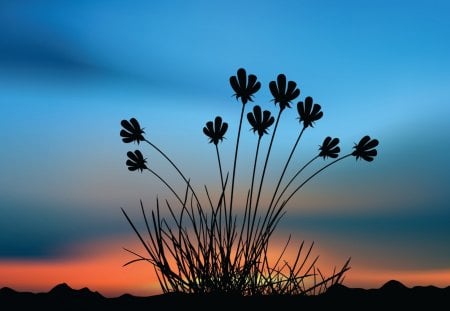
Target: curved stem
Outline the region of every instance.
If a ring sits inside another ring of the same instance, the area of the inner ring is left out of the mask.
[[[222,169],[221,160],[219,152],[218,145],[215,145],[216,152],[218,161],[220,175],[222,188],[221,197],[223,199],[224,209],[226,212],[226,208],[225,191],[225,185],[223,177],[223,173]],[[222,200],[219,200],[219,206],[221,205],[220,202]]]
[[[291,195],[284,201],[281,208],[287,204],[288,202],[296,192],[300,189],[309,181],[314,177],[327,168],[332,165],[352,155],[351,153],[337,159],[326,165],[317,171],[309,177],[293,191]]]
[[[200,203],[200,202],[195,192],[190,183],[181,171],[169,157],[160,149],[155,145],[148,140],[146,138],[145,141],[146,142],[161,154],[176,170],[186,183],[193,194],[198,203]]]
[[[260,144],[262,136],[259,136],[257,144],[254,162],[253,169],[251,186],[250,190],[249,205],[248,210],[249,208],[249,214],[250,216],[252,201],[253,190],[254,184],[254,179],[256,170],[257,162],[259,151]],[[249,217],[247,225],[247,239],[251,239],[250,235],[253,230],[254,225],[256,216],[256,208],[255,208],[252,219]],[[251,228],[250,230],[250,222],[252,223]]]
[[[273,207],[274,210],[278,204],[280,200],[291,184],[302,171],[314,161],[318,158],[319,158],[319,155],[318,155],[314,157],[309,161],[299,170],[297,172],[291,179],[288,183],[284,188],[283,190],[276,201]]]
[[[233,166],[232,178],[231,189],[230,202],[229,219],[229,224],[227,225],[231,226],[232,218],[232,214],[233,202],[234,192],[235,176],[237,160],[238,152],[240,137],[241,130],[243,117],[245,108],[245,104],[243,104],[242,107],[240,118],[239,126],[238,130],[238,134],[236,142],[235,152]],[[232,227],[228,228],[231,229],[231,228]]]
[[[301,138],[304,131],[305,131],[306,127],[304,126],[301,131],[293,147],[286,163],[284,167],[281,175],[279,179],[276,187],[274,192],[268,209],[270,210],[274,201],[279,188],[285,173],[293,155],[296,148]]]
[[[217,143],[215,146],[217,158],[218,160],[219,169],[221,181],[222,189],[224,189],[224,185],[222,169],[220,156],[219,151]]]
[[[255,174],[256,170],[257,162],[259,151],[260,144],[262,136],[259,136],[257,144],[255,156],[253,168],[252,179],[250,191],[250,197],[249,201],[250,211],[251,209],[252,199],[254,183]]]
[[[174,190],[161,176],[151,169],[149,168],[147,168],[147,170],[157,177],[161,182],[165,184],[168,189],[173,193],[183,207],[185,204]]]
[[[273,133],[271,139],[266,157],[264,166],[262,174],[259,188],[256,202],[255,206],[255,210],[254,213],[256,213],[256,209],[258,209],[259,202],[262,188],[263,183],[266,170],[268,161],[270,154],[272,146],[280,118],[283,110],[281,108],[277,117]]]

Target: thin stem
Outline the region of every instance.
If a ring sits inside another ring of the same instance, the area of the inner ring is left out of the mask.
[[[306,127],[304,126],[301,131],[293,147],[286,163],[284,167],[281,175],[279,179],[276,187],[274,192],[268,209],[270,210],[274,201],[279,188],[285,173],[293,155],[296,148],[301,138],[304,131],[305,131]]]
[[[295,193],[300,189],[310,180],[324,170],[330,166],[352,155],[351,153],[337,159],[326,165],[317,171],[309,177],[293,191],[291,195],[284,201],[282,206],[285,206]]]
[[[259,235],[261,236],[264,229],[269,219],[273,219],[273,215],[280,200],[291,184],[303,170],[319,157],[320,156],[316,156],[313,158],[308,162],[299,170],[296,173],[290,180],[281,193],[275,203],[272,207],[268,209],[261,226],[260,227],[258,226],[256,230],[256,231],[260,231]]]
[[[255,156],[253,168],[252,179],[250,191],[250,197],[249,201],[250,211],[251,209],[252,199],[253,193],[254,181],[258,157],[260,144],[262,136],[259,136],[257,144]]]
[[[219,221],[219,226],[221,229],[222,217],[222,208],[221,201],[223,198],[223,209],[225,212],[225,223],[227,224],[226,210],[227,210],[226,206],[225,189],[225,184],[223,178],[223,174],[220,156],[220,155],[217,143],[215,146],[216,147],[216,151],[218,162],[220,175],[222,188],[221,187],[222,191],[218,205]],[[215,219],[218,216],[216,215]],[[228,181],[228,176],[227,179]]]
[[[221,162],[218,146],[217,144],[215,145],[216,153],[218,161],[219,168],[221,181],[222,189],[224,189],[224,184],[222,170]]]
[[[319,155],[318,155],[314,157],[309,161],[299,170],[297,172],[291,179],[285,187],[279,196],[273,207],[274,210],[278,204],[280,200],[291,184],[302,171],[314,161],[318,158],[319,158]]]
[[[249,216],[250,216],[252,201],[253,190],[254,184],[254,180],[258,157],[260,144],[262,136],[259,136],[257,144],[254,162],[251,185],[249,203],[248,201],[249,207]],[[251,239],[251,234],[253,231],[256,215],[256,207],[255,209],[252,218],[248,217],[247,228],[247,246],[249,246],[249,242]],[[251,229],[250,226],[250,221],[251,223]]]
[[[272,146],[280,118],[283,110],[281,108],[277,117],[273,133],[271,139],[266,157],[264,166],[262,174],[256,202],[255,207],[255,211],[254,211],[256,214],[256,209],[258,208],[261,192],[265,174]]]
[[[241,130],[243,117],[245,108],[245,104],[243,104],[242,107],[239,124],[238,133],[236,144],[235,153],[233,165],[232,179],[231,188],[230,207],[229,214],[229,225],[231,225],[232,212],[233,204],[234,191],[235,177],[236,168],[238,152],[240,137]]]
[[[159,148],[151,142],[149,140],[145,139],[145,143],[146,142],[161,154],[176,170],[186,183],[191,190],[194,196],[198,203],[200,203],[200,202],[194,190],[187,179],[181,171],[169,157]]]
[[[147,168],[147,170],[157,177],[160,181],[166,185],[169,190],[173,193],[183,207],[185,204],[171,186],[159,175],[156,172],[149,168]]]

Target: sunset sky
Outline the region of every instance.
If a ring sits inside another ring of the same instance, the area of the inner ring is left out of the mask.
[[[183,193],[183,184],[168,164],[148,145],[124,144],[119,136],[121,119],[137,118],[146,131],[146,137],[166,152],[191,180],[196,189],[220,189],[215,149],[202,132],[205,123],[220,114],[230,127],[220,148],[225,171],[231,172],[241,104],[235,100],[228,80],[241,67],[257,76],[262,85],[253,102],[274,113],[278,112],[267,85],[282,72],[302,90],[298,101],[310,96],[321,105],[325,116],[305,132],[286,175],[293,176],[295,170],[318,153],[318,147],[326,136],[339,137],[342,154],[348,153],[364,134],[379,139],[378,156],[370,163],[349,158],[324,171],[304,187],[289,204],[275,236],[275,246],[292,234],[294,242],[314,242],[313,254],[320,255],[319,266],[325,270],[341,265],[351,256],[351,268],[343,283],[348,286],[374,288],[394,278],[408,285],[450,286],[450,78],[450,3],[446,1],[142,1],[1,1],[0,6],[0,179],[0,285],[34,292],[47,291],[62,281],[75,288],[88,287],[110,297],[126,293],[148,295],[160,292],[150,263],[121,266],[132,258],[122,247],[143,251],[121,211],[122,206],[139,224],[139,199],[150,210],[155,207],[156,197],[174,199],[152,174],[127,171],[126,152],[140,148],[150,166]],[[271,192],[301,128],[294,101],[293,108],[283,113],[269,162],[264,192]],[[243,124],[236,187],[238,205],[243,202],[249,185],[252,161],[257,139],[247,122]],[[267,148],[269,137],[263,137],[262,148]],[[328,163],[319,158],[316,168]],[[254,106],[249,102],[246,113]]]

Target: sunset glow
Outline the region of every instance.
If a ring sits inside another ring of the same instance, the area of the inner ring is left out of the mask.
[[[107,297],[116,297],[126,293],[141,296],[155,295],[162,293],[152,267],[149,263],[137,263],[122,267],[122,265],[134,257],[122,249],[119,245],[123,245],[131,249],[138,250],[142,248],[132,236],[121,241],[101,241],[75,248],[78,255],[70,259],[47,261],[0,261],[0,275],[3,285],[17,290],[35,292],[47,292],[57,284],[66,283],[74,289],[80,289],[86,287],[93,291],[97,291]],[[445,288],[450,282],[450,269],[424,271],[420,270],[414,271],[407,270],[403,271],[383,269],[374,269],[359,262],[354,262],[345,276],[344,285],[351,287],[372,288],[379,288],[389,280],[394,279],[403,283],[407,286],[425,286],[432,285]],[[329,274],[335,266],[337,268],[344,263],[338,250],[321,253],[313,250],[313,256],[321,255],[317,265],[323,273]],[[282,240],[277,240],[272,250],[273,260],[280,254],[281,248],[284,244]],[[290,252],[284,257],[292,262],[294,256],[295,245],[291,246]]]
[[[228,175],[225,198],[240,221],[246,203],[260,197],[259,213],[265,211],[282,174],[279,190],[286,186],[286,198],[297,186],[299,190],[288,203],[272,239],[269,257],[274,259],[289,235],[293,238],[289,259],[300,242],[314,243],[313,256],[319,256],[318,267],[326,273],[352,259],[343,284],[353,287],[377,288],[393,278],[411,287],[419,285],[450,286],[450,165],[450,75],[450,1],[328,1],[240,1],[176,0],[164,1],[0,1],[0,287],[43,293],[63,282],[74,288],[87,287],[111,298],[126,293],[143,296],[161,293],[152,264],[139,262],[123,267],[133,256],[122,248],[143,251],[121,208],[142,228],[146,228],[139,205],[141,200],[149,216],[159,202],[162,216],[170,216],[168,205],[180,208],[188,183],[198,192],[203,209],[210,211],[208,193],[214,205],[219,201],[224,177]],[[123,134],[123,120],[139,120],[139,135],[129,132]],[[254,80],[250,89],[243,87],[243,72]],[[253,168],[258,194],[250,198]],[[283,90],[287,80],[299,88]],[[306,112],[306,102],[321,110]],[[275,117],[259,121],[258,112]],[[232,201],[230,182],[236,176]],[[336,157],[345,159],[329,166]]]

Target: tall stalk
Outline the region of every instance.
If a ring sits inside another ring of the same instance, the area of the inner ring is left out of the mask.
[[[350,153],[335,160],[324,166],[320,169],[318,170],[309,177],[301,184],[290,194],[286,200],[284,200],[280,209],[282,209],[295,194],[298,190],[299,190],[309,181],[314,177],[327,168],[336,163],[348,157],[352,156],[352,154]]]
[[[245,104],[242,104],[242,108],[240,118],[238,132],[238,134],[236,142],[235,152],[233,165],[232,178],[231,188],[230,201],[229,213],[228,228],[227,232],[230,233],[231,231],[232,215],[233,203],[234,193],[235,177],[237,160],[239,145],[241,130],[243,117],[245,108]],[[230,237],[228,235],[228,241]]]
[[[318,155],[314,157],[309,161],[300,169],[296,172],[296,173],[290,180],[283,189],[278,198],[273,206],[273,209],[275,209],[279,202],[279,201],[284,194],[292,183],[302,171],[314,161],[320,157],[319,155]]]
[[[190,183],[188,180],[174,162],[159,148],[151,142],[149,140],[145,139],[144,141],[146,142],[162,155],[176,170],[188,186],[189,188],[192,192],[198,204],[200,204],[200,202],[197,196],[195,191],[190,184]]]
[[[285,173],[293,155],[296,148],[301,138],[304,131],[305,131],[306,127],[303,127],[292,149],[287,161],[286,162],[281,175],[278,181],[277,185],[275,189],[270,203],[268,209],[269,211],[271,208],[273,203],[281,183]]]
[[[250,215],[252,204],[252,197],[253,193],[254,181],[257,163],[258,156],[259,152],[260,144],[262,136],[259,136],[258,139],[255,156],[253,168],[252,179],[249,198],[248,209],[249,217]],[[253,228],[256,216],[256,207],[253,214],[253,216],[248,218],[247,227],[247,240],[246,238],[247,244],[247,249],[249,245],[249,241],[251,240],[251,235],[253,231]],[[252,224],[250,229],[250,223]]]
[[[262,174],[259,187],[257,198],[255,205],[255,209],[254,213],[256,214],[256,210],[258,209],[259,202],[262,188],[266,170],[272,146],[279,122],[283,109],[280,109],[278,114],[274,128],[274,129],[266,156]]]

